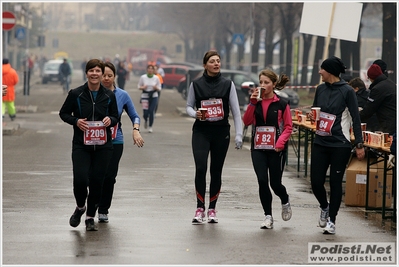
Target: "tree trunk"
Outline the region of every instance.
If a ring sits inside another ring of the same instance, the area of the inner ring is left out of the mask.
[[[251,66],[251,72],[256,73],[258,72],[259,62],[259,51],[260,35],[260,31],[258,23],[254,23],[254,42],[252,46],[251,53],[252,53],[250,62]]]
[[[397,16],[396,11],[397,7],[396,3],[382,3],[383,11],[383,33],[382,56],[382,60],[387,63],[387,69],[389,73],[389,77],[393,82],[397,83],[397,71],[396,67],[397,61],[397,41],[396,37],[397,29]]]
[[[307,34],[302,34],[303,40],[303,52],[302,59],[301,78],[300,85],[308,85],[307,77],[308,69],[308,65],[310,50],[312,43],[312,41],[313,35]]]
[[[312,75],[311,83],[312,85],[316,85],[320,83],[320,75],[318,74],[320,67],[322,61],[323,53],[325,41],[325,37],[319,36],[317,37],[316,46],[315,55],[314,59]],[[309,93],[314,93],[314,91],[316,90],[313,89],[309,90]]]

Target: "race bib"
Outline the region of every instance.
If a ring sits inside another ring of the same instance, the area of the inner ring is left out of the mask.
[[[104,125],[102,121],[87,121],[89,129],[85,131],[84,136],[84,144],[87,145],[104,145],[107,141],[107,137],[106,128]]]
[[[144,110],[148,110],[149,106],[149,100],[147,99],[142,99],[141,102],[143,111]]]
[[[316,127],[316,134],[320,135],[321,136],[330,136],[332,135],[331,130],[336,118],[336,116],[328,113],[322,112],[320,112],[320,118],[318,122],[317,120]]]
[[[111,136],[113,141],[115,139],[117,134],[118,124],[114,125],[116,126],[110,127],[111,131]]]
[[[272,126],[258,126],[260,127],[256,127],[254,139],[254,149],[275,149],[276,135],[276,128]]]
[[[201,103],[201,108],[205,108],[207,109],[206,118],[207,121],[218,121],[223,119],[224,117],[223,103],[222,99],[210,99],[208,100],[202,100]]]

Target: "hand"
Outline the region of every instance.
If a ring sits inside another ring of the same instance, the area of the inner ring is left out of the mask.
[[[77,127],[83,131],[85,131],[89,129],[88,125],[86,121],[87,121],[87,118],[83,118],[85,119],[78,119],[77,123]]]
[[[133,130],[133,137],[134,145],[137,145],[138,148],[143,147],[144,143],[144,141],[139,132],[140,131]]]
[[[105,127],[106,127],[110,126],[111,122],[111,119],[107,116],[101,121],[103,122]]]
[[[236,136],[235,141],[235,149],[241,149],[242,147],[242,136]]]
[[[363,148],[356,148],[356,155],[358,159],[358,160],[362,160],[365,156],[365,149]]]

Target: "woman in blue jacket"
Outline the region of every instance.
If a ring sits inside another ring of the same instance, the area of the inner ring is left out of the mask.
[[[124,143],[124,138],[122,128],[121,118],[123,111],[126,111],[132,123],[133,128],[132,131],[133,143],[139,147],[143,147],[144,141],[139,132],[140,122],[140,118],[128,93],[124,90],[115,86],[115,78],[116,70],[114,65],[110,62],[106,62],[104,73],[102,77],[102,84],[108,89],[114,92],[118,107],[118,124],[112,128],[113,139],[112,141],[114,149],[105,177],[103,185],[101,198],[98,209],[98,218],[99,222],[108,222],[108,215],[111,204],[117,174],[120,160],[123,153]]]

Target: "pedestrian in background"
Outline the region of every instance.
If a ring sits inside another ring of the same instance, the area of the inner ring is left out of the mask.
[[[396,130],[397,117],[396,113],[397,97],[396,91],[397,87],[396,84],[385,75],[379,65],[375,64],[372,64],[367,71],[367,75],[371,83],[369,87],[370,91],[370,94],[366,103],[363,108],[360,112],[360,117],[362,121],[369,120],[375,113],[378,119],[378,126],[377,130],[392,135]]]
[[[19,77],[15,69],[11,67],[11,63],[10,65],[8,58],[4,58],[2,61],[2,85],[6,85],[6,94],[4,94],[4,86],[3,89],[3,96],[2,100],[3,102],[2,109],[2,113],[3,119],[7,110],[9,116],[12,121],[16,118],[15,97],[15,87],[19,81]]]
[[[87,61],[85,57],[81,63],[81,68],[83,76],[83,82],[86,82],[87,80],[86,73],[85,69],[86,71],[86,67]]]
[[[358,103],[359,111],[361,111],[364,107],[368,99],[370,92],[371,91],[366,88],[364,81],[359,77],[355,77],[349,81],[349,85],[353,88],[356,94],[357,99]],[[368,120],[364,121],[362,119],[362,122],[367,123],[366,128],[367,131],[377,131],[378,127],[378,119],[375,113]]]
[[[146,130],[148,128],[149,133],[153,133],[153,126],[155,114],[155,109],[158,103],[158,93],[161,89],[161,84],[159,79],[154,73],[154,65],[147,65],[147,73],[140,76],[138,86],[139,90],[142,90],[141,98],[140,102],[142,105],[143,113],[143,117],[145,121],[145,125],[144,126]]]
[[[342,199],[342,182],[351,153],[352,149],[352,145],[350,137],[350,128],[352,124],[355,139],[354,143],[356,147],[356,155],[359,160],[363,159],[365,155],[361,129],[361,124],[355,92],[349,84],[339,77],[341,73],[345,73],[346,67],[340,58],[333,56],[323,61],[319,72],[323,83],[317,87],[312,107],[320,107],[320,118],[316,123],[316,132],[313,144],[311,156],[311,184],[313,193],[318,201],[321,209],[319,224],[323,229],[324,234],[336,234],[336,219]],[[326,175],[328,169],[330,169],[329,179],[330,189],[330,200],[328,201],[325,187]],[[310,114],[311,121],[315,119],[312,113]]]
[[[80,224],[81,216],[86,212],[86,198],[87,200],[87,210],[85,223],[87,231],[97,231],[98,229],[94,221],[95,216],[101,195],[102,187],[107,169],[113,153],[113,149],[111,127],[118,123],[118,109],[115,94],[110,90],[101,85],[101,81],[105,66],[101,60],[97,59],[92,59],[86,64],[87,83],[69,91],[67,96],[60,110],[59,115],[63,121],[73,126],[72,154],[73,176],[73,190],[77,206],[69,222],[72,227],[76,227]]]
[[[245,126],[253,125],[252,129],[251,156],[254,169],[257,177],[259,188],[259,195],[264,212],[265,218],[261,225],[261,229],[272,229],[274,220],[272,214],[272,194],[270,190],[269,183],[275,194],[280,198],[282,206],[282,211],[281,215],[283,220],[287,221],[291,219],[292,213],[288,194],[286,189],[282,182],[282,177],[286,160],[288,144],[289,138],[292,132],[292,120],[289,103],[275,94],[274,89],[282,90],[289,81],[288,77],[284,74],[279,76],[270,69],[265,69],[260,72],[259,77],[259,87],[254,90],[250,97],[250,102],[243,117],[243,121]],[[260,90],[264,90],[263,95],[259,98]]]
[[[228,117],[231,109],[234,122],[236,135],[235,139],[236,149],[240,149],[242,145],[242,124],[239,104],[235,85],[232,81],[223,77],[220,72],[221,64],[221,59],[219,54],[215,51],[207,51],[203,58],[203,63],[204,71],[202,76],[195,80],[190,85],[187,100],[187,105],[186,110],[188,115],[196,119],[192,128],[192,148],[195,164],[195,186],[197,202],[195,214],[192,223],[196,224],[205,222],[205,200],[206,184],[207,162],[210,153],[210,180],[208,214],[208,223],[217,223],[216,210],[216,205],[220,192],[222,181],[222,170],[230,142],[230,126]],[[206,109],[206,118],[203,119],[200,108]]]
[[[160,65],[156,65],[154,66],[154,70],[155,76],[156,74],[159,79],[161,84],[161,88],[163,89],[163,83],[164,85],[163,76],[157,71],[159,70],[158,67]],[[161,90],[159,91],[158,92],[158,101],[157,105],[155,109],[155,113],[156,113],[159,105],[161,93],[163,91]],[[162,70],[163,72],[163,69]]]
[[[139,147],[143,147],[144,141],[139,132],[140,122],[140,118],[131,99],[129,94],[124,90],[115,86],[115,78],[116,70],[114,65],[110,62],[106,62],[103,76],[102,77],[102,84],[108,89],[112,91],[115,95],[118,108],[118,122],[116,126],[112,127],[112,137],[113,149],[112,156],[104,180],[101,197],[98,207],[98,222],[109,222],[108,216],[111,205],[117,173],[118,173],[119,163],[123,153],[124,145],[124,137],[122,129],[121,117],[124,110],[131,120],[133,128],[132,131],[133,143]]]
[[[128,72],[125,68],[125,63],[123,61],[119,61],[117,67],[117,82],[118,86],[120,89],[124,89],[125,88],[125,84],[127,79]]]
[[[60,64],[59,69],[59,76],[61,80],[61,84],[63,85],[64,93],[65,93],[69,91],[69,87],[71,72],[72,74],[71,68],[66,58],[64,58],[63,61],[64,62]]]

